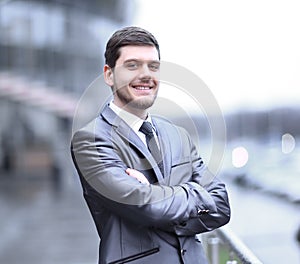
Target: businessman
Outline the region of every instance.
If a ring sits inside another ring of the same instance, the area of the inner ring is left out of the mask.
[[[160,51],[157,41],[151,33],[139,27],[125,27],[115,32],[107,43],[105,54],[104,79],[112,91],[113,99],[104,105],[99,115],[92,121],[73,135],[71,147],[72,157],[81,181],[84,196],[93,218],[100,238],[99,255],[99,263],[136,263],[151,264],[155,263],[172,264],[182,263],[195,264],[207,262],[198,234],[213,230],[227,223],[230,218],[230,208],[227,194],[224,184],[211,175],[198,153],[196,148],[187,132],[162,118],[151,116],[149,108],[154,104],[159,89]],[[203,184],[203,177],[208,177],[212,180]]]

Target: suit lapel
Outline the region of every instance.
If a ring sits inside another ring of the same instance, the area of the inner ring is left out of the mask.
[[[155,172],[157,178],[159,182],[163,181],[163,177],[158,167],[156,162],[146,146],[138,136],[123,119],[122,119],[108,106],[107,106],[102,110],[102,115],[105,119],[109,123],[113,126],[116,133],[121,137],[126,140],[142,153],[149,162]]]

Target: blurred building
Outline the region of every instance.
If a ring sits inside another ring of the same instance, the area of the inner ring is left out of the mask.
[[[132,1],[125,2],[116,0],[88,1],[79,1],[64,0],[60,1],[4,1],[0,10],[0,44],[1,54],[0,69],[35,80],[41,81],[48,85],[72,92],[81,92],[86,85],[86,81],[95,78],[101,69],[102,47],[114,28],[127,22],[132,6]]]
[[[77,101],[86,88],[102,71],[104,45],[112,32],[117,28],[130,23],[135,6],[134,1],[112,0],[92,0],[88,1],[78,0],[40,0],[24,1],[1,1],[0,6],[0,124],[0,137],[1,141],[0,162],[1,167],[7,170],[26,164],[34,165],[52,163],[56,160],[61,160],[55,153],[62,147],[62,141],[66,146],[68,138],[64,134],[70,130],[71,118]],[[32,156],[35,161],[25,160],[29,151],[33,151]],[[50,155],[41,155],[46,152]]]

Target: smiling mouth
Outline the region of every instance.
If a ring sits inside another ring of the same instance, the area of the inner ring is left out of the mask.
[[[146,83],[144,84],[136,84],[132,85],[132,88],[136,89],[134,90],[143,91],[150,90],[154,88],[154,86],[150,83]]]
[[[148,90],[152,89],[152,87],[146,86],[133,86],[134,89],[139,90]]]

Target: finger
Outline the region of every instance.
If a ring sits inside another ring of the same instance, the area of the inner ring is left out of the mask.
[[[128,168],[125,170],[128,175],[134,178],[135,178],[140,182],[144,184],[150,185],[148,184],[150,184],[146,177],[140,172],[134,169]]]

